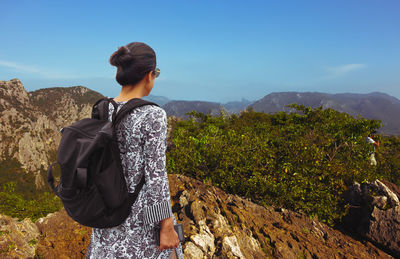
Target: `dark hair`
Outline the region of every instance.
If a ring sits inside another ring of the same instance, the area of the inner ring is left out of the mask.
[[[110,64],[117,67],[116,79],[119,84],[123,86],[126,85],[134,85],[141,81],[146,74],[151,71],[155,70],[156,66],[156,55],[154,51],[151,47],[144,43],[138,42],[133,42],[120,48],[112,54],[109,60]]]

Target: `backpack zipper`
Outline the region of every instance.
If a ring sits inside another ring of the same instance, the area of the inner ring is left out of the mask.
[[[87,133],[81,130],[80,129],[73,126],[69,126],[65,128],[62,129],[70,129],[83,135],[89,138],[93,139],[96,137],[91,135],[90,135]]]

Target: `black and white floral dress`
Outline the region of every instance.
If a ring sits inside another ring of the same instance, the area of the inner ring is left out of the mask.
[[[130,192],[134,191],[143,174],[145,175],[145,184],[140,192],[137,200],[132,207],[130,216],[120,225],[116,227],[103,229],[93,228],[89,247],[85,258],[164,258],[169,258],[173,250],[169,249],[160,252],[156,245],[154,235],[154,227],[159,225],[161,220],[173,216],[170,203],[170,192],[165,163],[165,156],[167,127],[166,114],[164,110],[154,105],[147,105],[135,109],[127,116],[123,120],[117,130],[117,134],[126,181]],[[176,250],[178,258],[183,259],[181,244]],[[114,107],[110,103],[109,110],[110,121]],[[118,102],[118,110],[127,102]]]

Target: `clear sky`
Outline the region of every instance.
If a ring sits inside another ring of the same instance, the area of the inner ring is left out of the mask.
[[[162,71],[151,94],[178,100],[202,100],[222,102],[245,99],[256,100],[272,92],[287,91],[315,91],[331,93],[351,92],[356,93],[383,92],[400,98],[400,0],[301,0],[251,1],[220,0],[152,1],[80,1],[0,0],[0,80],[20,79],[28,91],[46,87],[82,85],[108,96],[116,96],[121,88],[114,80],[115,68],[108,64],[109,57],[118,47],[134,41],[140,41],[148,44],[156,51],[158,66]]]

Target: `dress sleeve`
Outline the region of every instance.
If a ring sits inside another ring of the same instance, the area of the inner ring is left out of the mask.
[[[144,125],[144,151],[143,149],[145,163],[144,167],[145,179],[147,187],[146,196],[146,206],[144,208],[144,222],[146,225],[161,221],[166,218],[172,217],[172,212],[170,202],[170,194],[169,185],[166,168],[166,158],[165,154],[166,150],[167,120],[165,111],[159,108],[157,108],[147,115]]]

